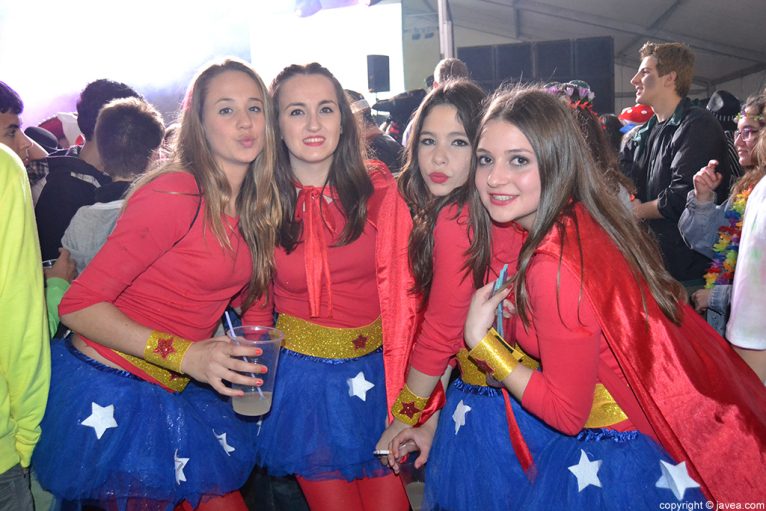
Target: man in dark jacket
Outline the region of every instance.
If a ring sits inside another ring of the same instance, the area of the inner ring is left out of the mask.
[[[58,250],[61,246],[61,239],[72,218],[79,208],[95,203],[95,193],[97,189],[111,182],[110,177],[102,172],[102,166],[94,134],[96,121],[99,112],[104,105],[114,99],[129,97],[142,97],[135,91],[123,83],[102,79],[88,84],[82,92],[77,104],[78,116],[78,125],[85,139],[83,146],[74,146],[68,149],[64,155],[53,155],[28,165],[27,170],[34,190],[43,185],[36,204],[35,211],[41,250],[43,260],[58,258]]]
[[[723,174],[723,180],[717,191],[719,202],[726,199],[730,176],[726,155],[726,141],[719,123],[706,109],[693,106],[687,96],[693,76],[694,54],[682,43],[647,43],[639,50],[642,60],[637,73],[631,81],[636,90],[636,103],[652,106],[655,114],[643,128],[639,129],[623,150],[620,161],[623,172],[634,180],[637,190],[633,211],[637,218],[645,221],[658,239],[666,268],[679,281],[693,281],[701,278],[709,264],[709,260],[686,246],[677,227],[678,220],[685,207],[688,192],[693,188],[692,177],[711,160],[719,161],[718,171]]]

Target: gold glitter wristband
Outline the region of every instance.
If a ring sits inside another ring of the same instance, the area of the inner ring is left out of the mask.
[[[413,426],[419,422],[422,413],[427,403],[429,398],[419,396],[413,393],[409,387],[405,384],[392,407],[392,415],[400,421],[408,425]]]
[[[144,360],[158,366],[178,373],[183,374],[181,367],[182,361],[192,342],[174,335],[157,331],[153,331],[147,340],[144,352]]]
[[[495,330],[491,328],[476,347],[469,352],[470,357],[478,367],[488,374],[492,375],[497,381],[503,381],[520,362],[523,357],[520,353],[517,355],[514,349],[505,342]]]

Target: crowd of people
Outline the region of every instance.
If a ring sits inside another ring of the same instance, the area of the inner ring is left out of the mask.
[[[167,127],[156,109],[129,85],[104,79],[87,84],[77,104],[77,129],[38,138],[42,129],[22,132],[23,101],[10,86],[0,81],[0,301],[4,326],[0,341],[0,511],[33,510],[32,480],[40,509],[47,494],[59,510],[255,510],[252,473],[273,481],[293,481],[310,510],[403,510],[412,507],[400,476],[404,463],[426,468],[423,510],[661,509],[663,504],[698,505],[766,502],[766,319],[759,297],[766,280],[766,89],[736,106],[736,130],[728,137],[719,117],[688,99],[695,56],[681,43],[645,43],[633,83],[637,104],[630,122],[598,117],[592,106],[594,93],[585,82],[505,86],[488,94],[472,81],[463,62],[448,58],[436,65],[434,86],[413,113],[402,147],[375,126],[366,100],[318,63],[287,66],[267,87],[250,64],[230,57],[202,67],[189,84],[176,124]],[[258,363],[260,348],[235,343],[224,331],[229,312],[246,325],[275,327],[284,334],[270,412],[254,418],[235,413],[229,399],[243,396],[240,386],[259,387],[270,367]]]

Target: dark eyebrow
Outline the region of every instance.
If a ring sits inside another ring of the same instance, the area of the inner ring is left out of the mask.
[[[510,149],[505,151],[505,154],[511,155],[521,153],[530,154],[534,154],[534,152],[530,150],[523,148],[513,148],[515,149]]]
[[[462,137],[467,138],[467,134],[463,131],[452,131],[448,133],[447,134],[448,137]],[[420,134],[421,136],[425,134],[432,136],[434,136],[434,133],[430,131],[426,130],[422,130]]]
[[[215,103],[226,102],[231,101],[235,101],[234,98],[224,97],[216,100]],[[262,103],[263,103],[263,100],[257,97],[252,97],[248,98],[248,101],[256,101]]]

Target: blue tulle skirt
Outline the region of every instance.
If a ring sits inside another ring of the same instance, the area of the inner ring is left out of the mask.
[[[621,432],[606,429],[584,430],[577,436],[565,435],[547,425],[522,408],[514,398],[509,399],[515,419],[532,455],[535,468],[528,474],[522,470],[510,442],[504,400],[500,390],[489,387],[469,385],[458,378],[449,389],[426,467],[425,501],[423,509],[457,511],[500,510],[633,510],[660,509],[659,503],[679,502],[671,490],[655,486],[662,475],[660,460],[673,463],[666,452],[651,439],[637,431]],[[579,490],[577,477],[569,468],[581,464],[581,452],[586,452],[588,462],[601,461],[596,472],[600,486],[588,485]],[[687,489],[683,497],[684,502],[706,502],[699,489]],[[465,415],[465,423],[456,431],[455,410],[466,406],[471,408]]]
[[[384,476],[391,473],[373,455],[373,451],[386,425],[387,409],[382,353],[381,349],[362,357],[351,359],[327,359],[304,355],[283,348],[280,355],[271,411],[263,417],[256,448],[257,465],[265,467],[272,476],[295,474],[311,480],[341,479],[350,480],[360,478]],[[357,393],[365,397],[350,394],[351,380],[356,378]],[[375,385],[370,387],[362,381]]]
[[[219,395],[208,386],[191,381],[182,393],[171,393],[126,372],[105,366],[76,350],[69,341],[54,340],[52,344],[52,381],[46,413],[42,423],[42,435],[34,453],[33,465],[42,486],[60,499],[74,501],[111,501],[121,508],[129,498],[155,501],[152,508],[169,509],[184,499],[196,505],[202,495],[222,495],[238,489],[244,484],[254,465],[254,446],[257,430],[255,422],[234,414],[229,400]]]
[[[518,461],[510,441],[505,403],[501,390],[490,387],[470,385],[458,378],[453,382],[448,391],[445,405],[441,412],[437,430],[426,466],[426,483],[423,509],[434,510],[467,511],[479,510],[502,511],[519,508],[519,504],[529,485],[532,474],[525,473]],[[510,401],[515,419],[534,458],[535,453],[543,449],[558,433],[524,410],[512,397]],[[465,414],[465,423],[458,428],[460,416],[459,409],[470,408]]]
[[[607,429],[586,429],[575,437],[561,435],[536,456],[538,475],[523,500],[523,510],[536,510],[564,509],[571,510],[627,510],[670,509],[667,504],[680,502],[669,488],[656,487],[663,474],[660,461],[676,465],[662,448],[649,437],[637,431],[620,432]],[[600,461],[596,473],[599,486],[592,484],[585,485],[589,480],[581,475],[582,483],[578,486],[578,478],[569,468],[592,466]],[[693,509],[707,509],[704,505],[706,501],[698,487],[685,490],[681,500],[688,503],[698,502],[700,506]]]

